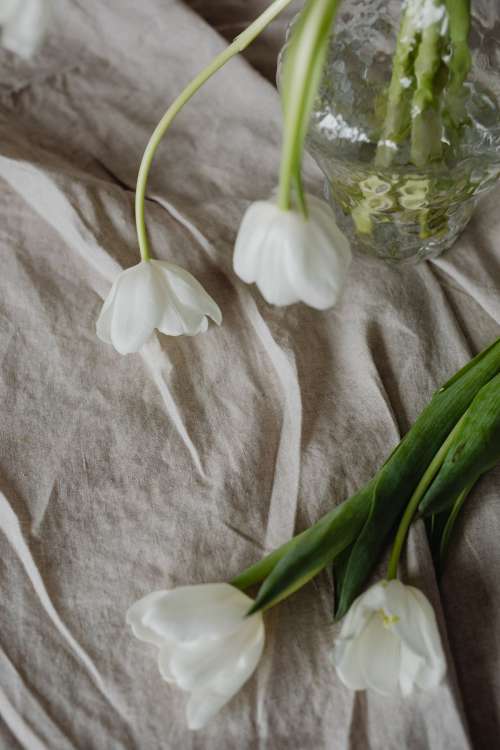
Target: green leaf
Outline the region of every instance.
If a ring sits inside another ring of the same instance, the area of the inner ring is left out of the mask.
[[[335,597],[334,616],[336,620],[337,618],[338,605],[343,585],[347,571],[349,559],[354,545],[353,543],[337,556],[333,563],[333,573],[335,592]]]
[[[419,481],[444,441],[468,408],[480,390],[500,372],[500,339],[480,356],[461,370],[456,377],[437,393],[406,436],[372,480],[351,498],[333,510],[299,538],[279,561],[262,585],[252,611],[266,609],[297,590],[327,565],[331,563],[350,545],[354,543],[341,584],[338,613],[345,613],[375,566],[391,531],[400,518]]]
[[[307,532],[278,563],[261,587],[251,613],[268,608],[290,595],[300,588],[331,562],[356,538],[368,515],[374,483],[373,480],[364,488],[342,504],[336,507]]]
[[[444,565],[445,559],[447,555],[452,534],[457,520],[465,502],[472,488],[471,486],[467,486],[461,493],[455,501],[448,515],[441,535],[439,547],[439,554],[436,562],[436,566],[440,575]]]
[[[462,424],[452,444],[440,471],[421,502],[419,509],[422,515],[437,513],[451,507],[466,488],[473,485],[479,477],[494,466],[500,459],[500,375],[497,375],[479,391],[466,413]]]
[[[471,370],[476,367],[483,358],[487,357],[490,352],[498,347],[499,341],[498,339],[479,353],[473,358],[462,368],[449,379],[438,391],[440,393],[449,388],[466,375]]]
[[[444,441],[480,391],[500,370],[500,339],[476,360],[474,365],[469,364],[460,371],[454,381],[436,393],[430,403],[417,420],[392,457],[379,472],[370,515],[356,542],[349,560],[338,608],[338,617],[345,614],[381,555],[391,531],[399,520],[420,479]]]
[[[435,514],[426,518],[425,521],[425,526],[432,557],[436,568],[438,567],[440,548],[442,534],[447,522],[449,514],[447,513],[443,513],[441,514]]]

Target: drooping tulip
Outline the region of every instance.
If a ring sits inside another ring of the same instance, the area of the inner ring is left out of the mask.
[[[191,336],[207,331],[209,317],[220,326],[222,315],[219,307],[192,275],[178,266],[168,262],[153,260],[147,260],[122,272],[115,281],[104,304],[96,325],[97,334],[102,341],[112,344],[119,353],[124,354],[137,352],[156,329],[165,334],[172,336],[187,335]]]
[[[337,226],[330,208],[326,202],[308,194],[306,203],[308,208],[307,218],[296,209],[283,210],[272,200],[253,203],[247,210],[238,233],[234,255],[234,271],[246,283],[255,283],[268,303],[283,306],[301,301],[318,310],[327,309],[336,303],[344,285],[351,260],[351,252],[348,240]]]

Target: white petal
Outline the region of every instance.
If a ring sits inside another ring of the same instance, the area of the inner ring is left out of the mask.
[[[190,677],[193,692],[187,708],[188,725],[193,729],[201,728],[240,690],[243,685],[252,675],[261,657],[265,640],[263,623],[261,617],[251,617],[242,629],[225,640],[212,655],[209,668],[207,659],[204,671],[198,671]]]
[[[240,628],[247,612],[254,601],[235,588],[225,583],[218,583],[179,587],[166,593],[146,614],[143,621],[147,627],[168,640],[183,643],[211,637],[218,638],[228,635]]]
[[[301,300],[315,309],[324,310],[336,304],[346,280],[352,256],[348,240],[336,225],[330,208],[326,203],[312,196],[308,196],[309,217],[307,222],[302,220],[300,231],[296,236],[296,252],[290,256],[290,269],[289,274],[295,289]]]
[[[2,45],[9,50],[26,58],[31,56],[37,49],[41,43],[47,28],[50,12],[50,3],[46,0],[18,0],[15,4],[9,3],[7,9],[10,13],[3,13],[0,17],[0,21],[3,25],[2,36]]]
[[[254,283],[258,278],[263,250],[268,232],[273,222],[279,214],[279,210],[275,203],[268,201],[260,201],[250,205],[243,218],[236,240],[233,261],[235,273],[246,283]]]
[[[182,307],[171,293],[171,289],[168,289],[169,298],[163,309],[162,316],[157,326],[158,330],[165,335],[170,336],[179,336],[184,335],[193,336],[205,332],[208,328],[208,321],[206,317],[194,311],[188,309],[184,310]]]
[[[108,344],[112,344],[111,337],[111,324],[113,313],[113,306],[116,295],[116,292],[118,284],[118,279],[116,279],[112,286],[110,291],[104,303],[97,321],[96,324],[96,332],[98,337],[104,342]]]
[[[234,269],[238,276],[248,283],[255,282],[263,296],[269,304],[286,305],[298,302],[299,298],[290,284],[287,273],[288,258],[291,251],[290,244],[294,239],[299,218],[294,211],[282,211],[275,203],[268,201],[261,201],[250,206],[245,215],[236,242],[234,260]]]
[[[394,625],[395,630],[397,631],[401,640],[418,656],[424,659],[426,650],[424,641],[421,634],[419,625],[415,618],[415,614],[414,599],[410,596],[409,587],[396,579],[386,583],[386,600],[385,607],[388,612],[398,618]],[[419,615],[417,611],[417,619],[419,619]]]
[[[165,293],[159,278],[150,262],[143,262],[121,273],[118,277],[114,300],[112,304],[112,315],[110,333],[112,344],[119,353],[125,354],[139,351],[161,321],[163,310],[166,304]]]
[[[165,681],[171,683],[175,683],[175,679],[172,673],[171,664],[173,656],[175,652],[175,645],[165,640],[161,645],[158,657],[158,663],[160,674]]]
[[[208,326],[207,316],[220,326],[222,319],[222,314],[219,307],[194,277],[183,269],[176,265],[161,261],[151,261],[156,271],[160,274],[165,290],[165,296],[169,301],[169,305],[165,308],[163,317],[159,325],[159,330],[168,335],[194,335],[207,330]]]
[[[231,642],[227,644],[225,666],[218,673],[214,685],[215,689],[219,692],[231,695],[235,694],[253,673],[259,662],[262,655],[265,643],[265,630],[262,615],[257,613],[249,619],[244,627],[237,635],[231,636]]]
[[[347,639],[354,638],[362,632],[371,618],[372,613],[384,608],[386,605],[386,581],[381,581],[372,586],[355,599],[343,621],[339,639]]]
[[[301,298],[296,289],[291,283],[290,278],[291,259],[296,252],[295,248],[296,236],[291,226],[285,229],[283,221],[281,225],[276,222],[270,227],[263,250],[260,267],[257,276],[256,283],[264,299],[270,304],[281,306],[285,306],[299,302]],[[288,225],[297,223],[288,221]]]
[[[221,325],[222,321],[222,314],[220,308],[214,300],[206,291],[196,278],[179,266],[170,265],[170,273],[172,277],[172,286],[175,293],[180,302],[185,306],[196,310],[212,319],[217,325]]]
[[[126,617],[126,622],[130,625],[135,636],[140,640],[154,644],[160,647],[164,645],[165,641],[164,636],[147,626],[144,621],[149,611],[169,593],[168,591],[157,591],[149,594],[132,605],[127,612]]]
[[[411,586],[407,586],[396,580],[389,582],[387,589],[387,605],[390,610],[397,614],[399,618],[394,627],[405,646],[421,659],[423,674],[428,676],[432,684],[439,682],[446,670],[446,663],[434,611],[429,601],[421,591]],[[421,679],[426,680],[424,675]]]
[[[401,660],[399,681],[401,690],[404,696],[410,695],[415,690],[417,677],[424,663],[423,659],[412,650],[406,647],[405,643],[401,642]]]
[[[186,690],[200,689],[208,687],[220,693],[231,695],[238,690],[254,670],[261,655],[264,644],[264,628],[261,616],[254,616],[243,621],[239,629],[227,636],[219,638],[209,637],[201,638],[196,641],[178,644],[170,660],[170,671],[179,686]]]
[[[393,631],[391,627],[384,626],[382,616],[378,613],[374,613],[370,621],[359,638],[359,658],[362,670],[368,687],[383,695],[394,695],[398,693],[401,652],[401,646],[399,638]]]
[[[366,689],[368,686],[360,656],[360,648],[361,637],[375,613],[379,612],[386,604],[385,582],[379,582],[357,597],[344,618],[339,636],[336,641],[332,655],[338,676],[347,687],[354,690]]]
[[[412,619],[418,625],[424,646],[425,657],[415,678],[417,685],[422,689],[431,689],[440,683],[446,672],[446,662],[435,614],[431,604],[420,590],[411,586],[406,586],[411,601]],[[404,643],[408,643],[406,637]]]
[[[338,639],[335,645],[334,650],[332,655],[337,674],[346,687],[352,690],[362,690],[368,687],[359,657],[359,639],[355,638],[350,640],[342,640]]]

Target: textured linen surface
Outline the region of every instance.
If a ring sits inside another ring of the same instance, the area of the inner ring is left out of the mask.
[[[268,307],[254,288],[243,286],[232,272],[232,250],[237,228],[248,203],[272,193],[279,164],[280,107],[271,72],[285,22],[275,23],[249,56],[232,61],[184,110],[158,153],[148,191],[147,216],[156,257],[183,265],[196,276],[223,309],[224,325],[192,339],[155,336],[140,354],[121,357],[97,339],[94,322],[117,271],[138,262],[133,220],[133,191],[139,160],[150,133],[174,94],[262,8],[265,1],[55,0],[55,23],[45,47],[31,63],[0,52],[0,378],[1,402],[0,507],[0,682],[0,747],[59,750],[293,748],[451,750],[497,747],[500,730],[500,569],[499,470],[479,482],[461,519],[445,576],[437,588],[422,527],[413,529],[406,561],[407,582],[420,586],[436,607],[449,659],[448,677],[438,690],[400,701],[344,690],[331,663],[333,586],[327,573],[266,616],[267,648],[258,670],[242,691],[204,732],[188,733],[184,716],[185,694],[161,681],[151,648],[133,638],[125,624],[126,608],[150,591],[190,583],[225,580],[316,519],[367,481],[403,435],[439,385],[500,332],[500,232],[499,191],[483,202],[456,248],[435,262],[398,270],[357,255],[341,304],[324,314],[299,305],[284,309]],[[321,177],[309,166],[309,189],[321,194]]]

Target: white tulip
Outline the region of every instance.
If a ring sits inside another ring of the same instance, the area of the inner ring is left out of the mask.
[[[256,284],[268,303],[278,305],[288,305],[301,301],[319,310],[327,309],[335,304],[344,285],[351,260],[351,252],[348,240],[337,226],[330,208],[327,203],[313,196],[307,195],[308,219],[295,210],[284,211],[271,201],[256,202],[248,208],[241,225],[236,242],[234,257],[234,271],[244,282]]]
[[[25,58],[31,57],[41,44],[47,29],[51,11],[50,6],[50,0],[0,0],[0,8],[1,44],[7,49]]]
[[[176,265],[163,261],[151,260],[141,262],[137,265],[122,272],[115,281],[104,304],[96,325],[97,334],[102,341],[112,344],[119,353],[124,354],[138,351],[156,329],[169,336],[192,335],[207,331],[208,325],[207,315],[219,325],[222,321],[222,315],[218,306],[191,274]]]
[[[446,673],[446,663],[433,608],[422,592],[397,580],[378,582],[358,598],[353,604],[346,617],[334,650],[333,657],[338,675],[344,684],[352,690],[361,690],[370,688],[383,695],[394,695],[400,691],[407,696],[417,687],[425,691],[438,685]]]
[[[159,667],[162,677],[190,694],[187,706],[187,718],[189,729],[200,730],[224,706],[252,675],[261,657],[265,640],[263,618],[261,613],[245,617],[254,601],[230,584],[217,583],[181,587],[173,590],[153,592],[135,604],[127,612],[127,621],[138,639],[151,643],[159,648]]]

